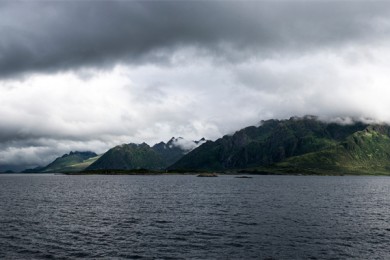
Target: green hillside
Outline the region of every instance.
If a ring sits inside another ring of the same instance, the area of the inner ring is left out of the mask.
[[[131,169],[138,169],[142,168],[149,169],[157,169],[164,168],[165,164],[164,161],[158,153],[153,150],[150,146],[145,143],[140,144],[125,144],[117,146],[111,149],[105,153],[95,162],[89,166],[86,170],[116,169],[122,169],[126,170]]]
[[[97,154],[93,152],[81,152],[75,151],[77,152],[71,152],[55,159],[54,161],[45,167],[39,168],[38,172],[48,173],[51,172],[62,172],[60,173],[69,172],[76,172],[84,170],[87,167],[99,158]]]
[[[340,173],[349,174],[353,173],[370,174],[390,174],[390,149],[389,126],[376,126],[369,126],[362,131],[359,131],[351,135],[334,147],[290,158],[285,161],[269,167],[268,170],[279,172],[284,172],[321,173]]]
[[[359,131],[365,130],[368,125],[359,122],[349,125],[341,125],[333,123],[327,123],[319,121],[314,117],[308,116],[303,118],[298,118],[294,117],[287,120],[271,120],[263,121],[259,127],[252,126],[245,128],[237,132],[230,136],[227,135],[213,142],[209,141],[199,147],[186,155],[168,169],[172,170],[189,171],[195,170],[218,171],[274,166],[278,163],[286,161],[290,158],[321,151],[336,151],[341,143],[347,141],[348,137]],[[285,164],[286,168],[289,166]],[[291,167],[293,163],[289,165]]]

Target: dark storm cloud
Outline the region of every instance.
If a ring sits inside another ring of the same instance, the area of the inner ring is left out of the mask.
[[[386,23],[381,23],[390,13],[390,3],[382,2],[342,2],[330,1],[308,2],[304,1],[296,2],[251,2],[161,1],[157,2],[151,1],[68,1],[51,2],[45,1],[10,1],[0,3],[0,74],[4,76],[22,72],[37,71],[46,71],[77,68],[81,66],[110,66],[116,62],[134,63],[163,60],[180,47],[189,46],[226,59],[241,58],[237,56],[257,54],[270,55],[277,53],[301,51],[358,41],[368,41],[375,35],[375,39],[387,32]]]

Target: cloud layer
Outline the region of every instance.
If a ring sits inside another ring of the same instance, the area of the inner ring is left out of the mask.
[[[390,12],[390,3],[372,1],[368,2],[304,1],[243,1],[216,2],[196,1],[187,2],[179,1],[84,1],[80,2],[70,1],[38,2],[34,1],[2,1],[0,12],[0,32],[2,36],[0,47],[0,72],[3,76],[22,72],[51,71],[88,66],[108,66],[120,62],[137,64],[141,62],[151,63],[169,61],[174,51],[187,46],[192,46],[207,55],[214,55],[217,59],[230,60],[252,57],[255,53],[264,57],[289,53],[294,54],[322,48],[336,48],[341,45],[382,40],[389,31],[388,17]]]
[[[118,1],[47,2],[19,1],[2,1],[0,5],[0,152],[0,165],[21,165],[26,166],[43,165],[56,157],[71,150],[92,150],[100,153],[117,144],[146,141],[151,144],[168,140],[173,136],[182,136],[196,141],[202,137],[213,139],[268,118],[286,118],[296,115],[314,114],[327,119],[348,117],[369,118],[390,123],[390,81],[387,70],[390,64],[390,4],[384,2],[320,1],[226,2]]]

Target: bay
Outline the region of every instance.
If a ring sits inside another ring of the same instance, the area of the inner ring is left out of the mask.
[[[0,178],[0,259],[75,259],[79,258],[102,259],[388,259],[390,255],[390,177],[351,176],[255,176],[249,179],[241,179],[231,175],[214,178],[200,178],[190,175],[132,176],[87,176],[2,174]]]

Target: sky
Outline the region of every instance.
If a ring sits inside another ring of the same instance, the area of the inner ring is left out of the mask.
[[[270,118],[284,119],[293,116],[316,115],[325,120],[366,119],[390,123],[390,2],[382,1],[289,1],[0,1],[0,169],[44,165],[61,155],[75,150],[102,153],[116,145],[133,142],[152,144],[180,136],[190,140],[198,140],[203,137],[213,140],[242,128]]]

